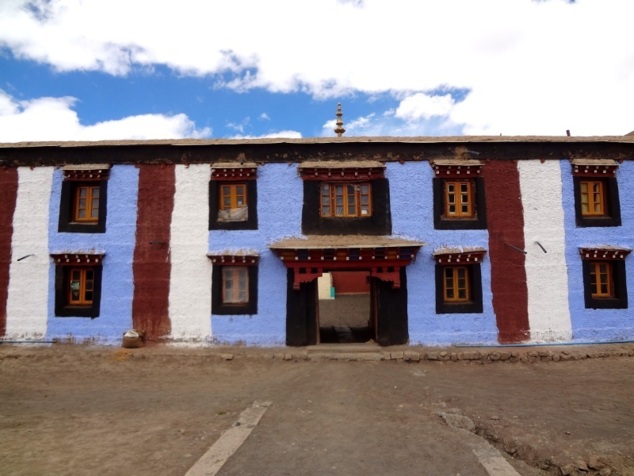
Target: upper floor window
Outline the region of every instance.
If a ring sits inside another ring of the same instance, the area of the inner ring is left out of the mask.
[[[329,183],[321,183],[321,217],[366,217],[372,215],[372,188],[370,183],[349,184]]]
[[[572,161],[573,167],[573,179],[575,199],[575,212],[577,226],[583,227],[604,226],[621,226],[620,205],[616,175],[618,164],[612,160],[587,160],[577,159]]]
[[[106,197],[110,166],[106,164],[96,164],[94,165],[72,166],[65,166],[63,170],[64,178],[62,185],[58,231],[63,232],[101,233],[105,232],[106,218]]]
[[[343,160],[341,161],[308,161],[299,164],[299,172],[304,184],[304,194],[302,218],[302,233],[307,234],[336,235],[352,234],[385,235],[391,234],[391,221],[389,191],[389,185],[384,173],[385,165],[375,161],[363,161]]]
[[[209,194],[209,208],[210,212],[209,223],[209,230],[223,229],[232,230],[250,230],[257,229],[257,164],[224,163],[212,164]]]
[[[100,186],[80,183],[75,189],[75,196],[73,213],[75,222],[97,223],[98,222],[100,205],[99,206]]]
[[[432,165],[436,174],[433,180],[434,202],[434,225],[436,229],[486,229],[486,216],[483,179],[480,177],[482,166],[481,162],[476,160],[436,160]]]
[[[445,180],[443,184],[444,188],[444,206],[445,210],[444,217],[449,219],[453,218],[457,219],[464,218],[470,219],[474,217],[475,213],[474,195],[475,185],[474,180]]]
[[[630,249],[611,247],[598,247],[596,248],[581,248],[580,252],[583,263],[583,272],[585,307],[596,309],[621,309],[628,308],[627,286],[626,281],[625,259],[631,251]]]
[[[55,315],[59,317],[98,317],[100,313],[101,283],[103,254],[93,254],[66,253],[51,255],[56,265],[55,280]]]
[[[228,184],[219,184],[219,203],[218,222],[243,221],[248,221],[248,210],[247,187],[247,183],[232,183]]]

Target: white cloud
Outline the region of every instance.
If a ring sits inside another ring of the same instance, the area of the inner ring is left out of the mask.
[[[411,121],[413,120],[426,119],[436,116],[447,116],[452,110],[455,103],[452,97],[448,94],[441,96],[431,96],[424,93],[417,93],[403,99],[396,110],[395,117]]]
[[[275,131],[260,135],[238,135],[230,137],[230,139],[255,139],[278,138],[290,138],[295,139],[302,138],[302,134],[300,132],[292,130],[283,130],[279,131]]]
[[[211,129],[207,128],[200,129],[184,114],[171,115],[149,114],[139,115],[87,125],[80,124],[77,114],[72,108],[76,100],[70,97],[56,98],[47,97],[29,101],[17,101],[0,90],[0,142],[41,141],[56,141],[63,140],[82,141],[116,139],[156,139],[179,138],[203,138],[211,136]]]
[[[392,92],[401,102],[395,116],[388,115],[385,129],[424,130],[421,125],[439,123],[472,134],[563,134],[567,128],[575,134],[622,134],[633,129],[631,88],[634,83],[634,44],[629,36],[634,4],[631,0],[534,1],[530,0],[455,0],[414,2],[410,0],[290,0],[211,2],[200,0],[157,2],[153,0],[40,0],[30,3],[42,6],[37,15],[25,8],[26,0],[0,1],[0,43],[18,57],[49,64],[60,71],[95,70],[123,76],[133,68],[165,65],[185,75],[212,76],[211,83],[243,91],[258,87],[274,92],[306,91],[318,98],[340,97],[347,94]],[[429,91],[465,89],[470,92],[461,102]],[[380,113],[370,121],[378,125]]]
[[[259,119],[263,121],[269,121],[271,120],[269,116],[264,112],[259,115]]]

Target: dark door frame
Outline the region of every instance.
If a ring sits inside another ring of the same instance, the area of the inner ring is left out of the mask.
[[[372,285],[371,297],[373,310],[376,314],[376,332],[377,342],[383,346],[406,344],[409,340],[408,327],[406,270],[404,266],[399,270],[400,284],[397,288],[391,281],[384,281],[371,275]],[[294,268],[287,268],[287,307],[286,330],[286,346],[304,346],[317,344],[319,339],[317,276],[312,279],[303,281],[296,290]],[[346,268],[352,270],[365,271],[370,269],[358,263],[351,263]],[[329,271],[326,266],[322,271]],[[343,268],[338,266],[338,271]]]

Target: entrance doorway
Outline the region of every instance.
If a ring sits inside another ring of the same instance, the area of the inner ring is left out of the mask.
[[[335,338],[328,335],[327,329],[340,322],[350,329],[350,335],[347,340],[353,342],[367,342],[371,339],[382,346],[407,344],[409,338],[408,329],[408,298],[406,269],[424,243],[383,236],[347,235],[318,235],[305,238],[289,238],[269,245],[287,269],[286,320],[286,346],[309,346]],[[318,290],[318,279],[329,272],[333,274],[340,273],[344,280],[338,293],[335,285],[332,291],[320,296]],[[342,288],[363,295],[340,300]],[[323,303],[333,297],[335,303]],[[339,343],[342,339],[337,335],[336,339]],[[352,284],[352,290],[345,284]]]
[[[372,304],[372,295],[369,271],[357,270],[325,272],[319,279],[318,286],[318,299],[317,322],[319,339],[319,343],[357,343],[376,342],[376,313]]]

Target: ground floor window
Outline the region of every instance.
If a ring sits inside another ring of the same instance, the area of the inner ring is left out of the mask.
[[[249,279],[248,268],[237,266],[226,266],[222,268],[222,303],[226,305],[243,305],[249,302]]]
[[[452,266],[436,265],[436,312],[441,314],[448,313],[482,313],[481,276],[480,265],[478,264],[463,266]]]
[[[585,307],[595,309],[603,309],[607,308],[618,309],[628,308],[628,304],[626,278],[625,259],[630,250],[621,250],[613,248],[597,248],[595,249],[582,249],[581,254],[583,261],[583,272]]]
[[[69,305],[80,306],[92,306],[94,299],[94,295],[95,269],[91,267],[82,267],[80,268],[69,268],[67,275],[68,277],[68,282],[64,284],[68,287],[67,301]]]
[[[221,315],[247,315],[257,314],[258,276],[257,257],[253,256],[209,256],[213,263],[212,280],[212,314]]]
[[[433,254],[436,261],[435,279],[436,291],[436,310],[437,314],[458,313],[483,313],[481,274],[481,268],[480,264],[485,254],[485,250],[477,248],[468,251],[462,251],[450,249],[439,250]]]
[[[471,286],[470,269],[466,266],[447,266],[443,268],[444,277],[443,282],[443,298],[446,303],[464,303],[472,301],[471,294]]]
[[[101,287],[102,266],[101,261],[102,256],[88,255],[53,255],[56,264],[55,279],[55,315],[59,317],[98,317],[100,313]]]

